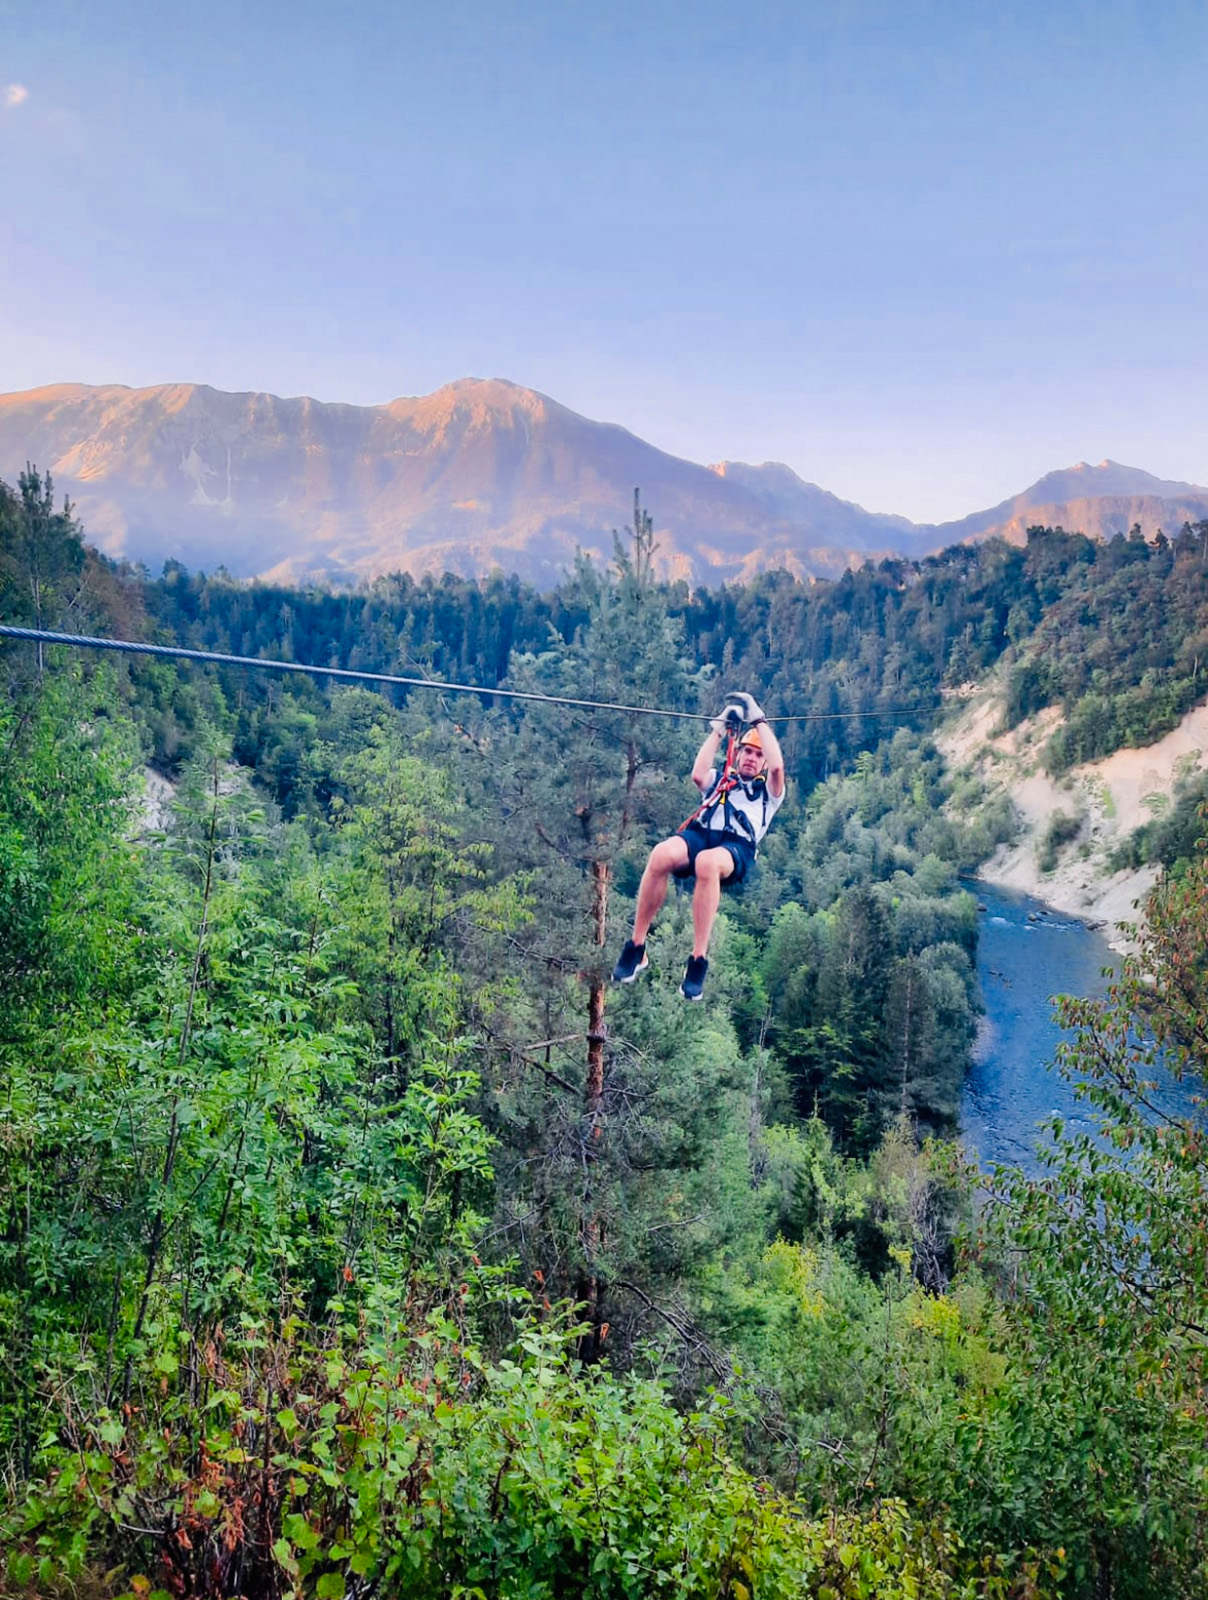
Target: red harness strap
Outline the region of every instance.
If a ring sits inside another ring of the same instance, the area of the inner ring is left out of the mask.
[[[725,795],[738,786],[740,780],[733,771],[733,764],[736,747],[736,737],[732,732],[729,736],[721,778],[716,786],[701,803],[695,811],[675,830],[681,832],[700,817],[705,811],[724,799]]]

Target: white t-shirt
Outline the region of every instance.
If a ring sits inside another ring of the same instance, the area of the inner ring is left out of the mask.
[[[727,832],[746,838],[756,845],[761,841],[787,793],[787,781],[779,796],[772,795],[765,774],[744,782],[740,777],[722,801],[698,820],[711,833],[721,834]],[[715,792],[722,777],[722,771],[715,769],[703,797],[706,805]]]

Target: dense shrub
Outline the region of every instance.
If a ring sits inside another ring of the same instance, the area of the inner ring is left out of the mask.
[[[1037,859],[1041,872],[1050,873],[1056,868],[1059,852],[1063,847],[1077,839],[1083,830],[1085,820],[1082,816],[1056,811],[1051,815],[1038,844]]]
[[[685,1417],[673,1410],[657,1380],[586,1374],[567,1354],[573,1329],[527,1325],[509,1357],[487,1364],[452,1321],[432,1320],[420,1330],[377,1335],[339,1317],[319,1338],[288,1316],[278,1332],[246,1326],[195,1351],[186,1336],[166,1340],[133,1404],[111,1411],[88,1404],[84,1373],[69,1381],[55,1431],[18,1509],[2,1524],[10,1582],[49,1595],[98,1579],[110,1593],[155,1591],[196,1597],[391,1596],[436,1600],[455,1595],[540,1600],[568,1594],[603,1600],[747,1600],[913,1599],[917,1595],[987,1597],[1021,1593],[993,1563],[978,1563],[942,1524],[919,1524],[899,1501],[886,1500],[868,1513],[807,1519],[740,1469],[727,1446],[728,1406],[716,1397]]]

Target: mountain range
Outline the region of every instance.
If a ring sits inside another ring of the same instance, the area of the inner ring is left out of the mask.
[[[387,571],[483,573],[497,566],[546,587],[560,579],[578,547],[604,557],[612,551],[611,529],[627,523],[635,484],[654,517],[663,574],[711,584],[782,566],[800,576],[836,576],[847,567],[892,554],[912,556],[997,533],[1019,542],[1033,523],[1060,524],[1101,538],[1139,523],[1147,535],[1208,517],[1208,490],[1106,461],[1051,473],[1010,500],[952,523],[921,524],[846,502],[778,463],[701,465],[667,454],[619,426],[591,421],[541,394],[502,380],[463,379],[422,397],[364,407],[179,384],[140,389],[67,384],[0,396],[0,476],[11,483],[28,462],[52,473],[58,489],[71,495],[90,540],[107,553],[158,567],[168,557],[209,572],[222,565],[234,576],[352,583]]]

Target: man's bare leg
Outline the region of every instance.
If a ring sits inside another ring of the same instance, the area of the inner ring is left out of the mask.
[[[635,945],[644,945],[650,927],[664,903],[671,874],[677,868],[687,865],[689,854],[687,845],[682,837],[676,836],[662,841],[652,850],[639,887],[632,938]]]
[[[714,847],[698,853],[695,865],[696,884],[693,896],[694,957],[705,957],[720,901],[722,882],[734,872],[734,860],[727,848]]]

